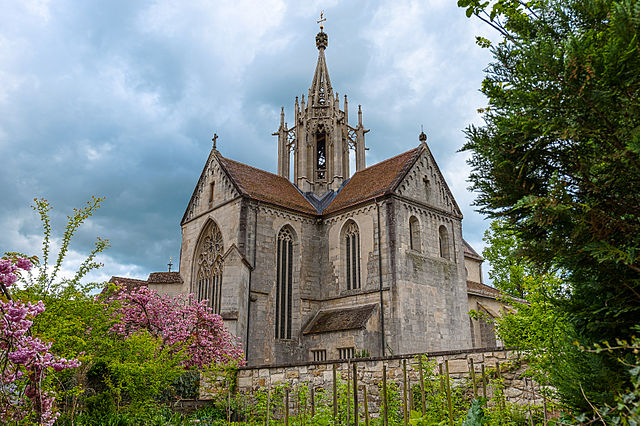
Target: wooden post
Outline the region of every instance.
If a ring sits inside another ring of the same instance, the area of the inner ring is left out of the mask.
[[[312,420],[315,415],[315,388],[312,387],[310,392],[311,412],[311,419],[312,417]]]
[[[337,376],[336,365],[334,362],[333,367],[333,418],[335,424],[337,417]]]
[[[526,406],[528,406],[529,420],[530,426],[534,426],[533,419],[533,415],[531,409],[531,405],[535,400],[535,398],[533,386],[533,381],[531,381],[531,392],[530,390],[531,396],[531,402]],[[525,389],[527,388],[528,380],[526,376],[525,379]]]
[[[450,385],[449,366],[448,361],[449,360],[445,359],[446,382],[446,386],[447,400],[449,416],[449,426],[453,426],[453,414],[452,407],[451,390]]]
[[[368,405],[367,390],[366,383],[363,387],[363,397],[365,416],[365,426],[369,426],[370,419]]]
[[[414,394],[413,389],[411,385],[411,381],[409,376],[408,383],[408,395],[409,401],[408,405],[409,419],[411,415],[411,411],[415,410],[414,405]]]
[[[406,359],[403,359],[403,413],[404,425],[406,426],[408,425],[407,398],[407,378]]]
[[[499,384],[501,388],[501,396],[499,401],[498,401],[503,411],[505,408],[504,391],[504,387],[502,383],[501,368],[499,360],[497,363],[496,361],[496,369],[497,377]]]
[[[228,384],[228,393],[227,412],[227,423],[229,424],[231,420],[231,391],[230,384]]]
[[[285,390],[285,417],[284,422],[285,420],[285,426],[288,426],[289,424],[289,389],[288,386]]]
[[[444,400],[446,399],[444,381],[443,367],[442,363],[438,364],[439,379],[440,391],[440,395],[445,395],[445,399],[439,398],[439,400],[443,401],[442,404],[442,411],[446,410],[445,409],[444,404]]]
[[[358,380],[357,375],[357,367],[355,361],[352,365],[353,373],[353,397],[354,405],[353,403],[354,409],[354,426],[358,426],[359,419],[358,412],[359,411],[358,404],[358,388],[357,384]]]
[[[544,426],[548,426],[547,407],[546,400],[546,396],[541,391],[541,395],[543,403],[543,414]]]
[[[420,382],[421,400],[422,415],[423,417],[426,413],[426,408],[425,393],[424,385],[423,364],[423,358],[424,357],[420,356],[419,373]]]
[[[269,425],[270,417],[270,385],[267,390],[268,390],[267,395],[266,421],[266,425],[268,426]]]
[[[474,362],[473,358],[470,358],[470,374],[472,382],[474,398],[477,398],[478,394],[477,391],[477,385],[475,375],[475,371]]]
[[[383,424],[384,426],[388,426],[388,409],[387,388],[387,380],[386,365],[383,365],[383,420]]]
[[[487,396],[486,387],[487,381],[486,376],[485,365],[483,362],[481,370],[482,374],[482,381],[483,397],[486,398]]]
[[[346,420],[346,424],[350,426],[351,408],[351,393],[349,390],[351,386],[351,379],[350,362],[348,359],[347,364],[347,386],[346,390],[347,404],[347,409],[346,413],[347,415]]]

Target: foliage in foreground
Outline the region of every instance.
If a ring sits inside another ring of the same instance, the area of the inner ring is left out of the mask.
[[[458,4],[496,30],[500,39],[497,44],[479,37],[479,45],[491,48],[494,60],[487,68],[481,91],[488,97],[489,105],[482,111],[485,125],[468,127],[465,150],[471,151],[472,187],[480,193],[476,203],[481,211],[495,218],[502,218],[521,240],[522,251],[541,271],[557,270],[562,276],[564,297],[550,301],[569,327],[573,338],[586,347],[600,342],[629,339],[640,312],[640,0],[541,0],[525,1],[503,0],[459,0]],[[592,411],[587,399],[597,406],[613,404],[615,396],[623,393],[632,385],[629,376],[616,356],[606,353],[567,352],[568,374],[555,383],[568,407]],[[629,350],[621,350],[621,357],[630,362]]]
[[[161,296],[145,287],[128,291],[122,287],[80,282],[88,272],[101,266],[95,259],[108,245],[108,241],[98,238],[94,248],[71,278],[58,277],[76,229],[100,206],[102,199],[94,198],[83,208],[77,210],[70,216],[60,243],[60,250],[53,264],[49,264],[53,236],[49,215],[51,207],[46,200],[35,200],[34,208],[40,216],[44,231],[42,260],[34,257],[29,260],[11,252],[0,260],[0,374],[0,412],[3,420],[13,420],[22,424],[52,424],[58,414],[56,408],[61,406],[65,418],[87,417],[95,424],[126,414],[132,419],[147,416],[144,421],[134,420],[134,424],[146,424],[149,416],[155,416],[156,408],[186,392],[193,396],[197,388],[188,377],[192,368],[202,369],[219,364],[242,364],[243,355],[237,342],[224,327],[221,317],[213,314],[204,301],[196,302],[192,296],[177,298]],[[17,268],[30,270],[32,261],[37,269],[18,276]]]

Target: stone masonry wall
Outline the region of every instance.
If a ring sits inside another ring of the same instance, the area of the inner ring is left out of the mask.
[[[278,385],[289,384],[293,395],[298,386],[307,386],[314,389],[323,388],[330,397],[333,380],[333,364],[337,366],[337,371],[343,381],[352,380],[352,367],[355,362],[357,369],[360,401],[362,401],[362,386],[367,387],[370,412],[375,416],[379,413],[381,402],[380,384],[382,383],[383,365],[387,367],[387,382],[390,386],[395,383],[402,396],[403,382],[403,360],[407,362],[408,389],[419,384],[419,367],[417,354],[379,358],[355,359],[348,361],[309,362],[303,364],[239,368],[237,375],[237,392],[247,394],[277,387]],[[436,361],[436,366],[432,378],[438,381],[438,365],[448,360],[450,376],[453,386],[465,386],[467,395],[471,396],[472,392],[470,377],[470,360],[473,360],[477,383],[481,380],[482,365],[484,365],[489,378],[495,378],[497,364],[501,364],[501,374],[505,384],[504,394],[508,402],[520,404],[530,403],[543,404],[539,387],[524,378],[523,374],[526,366],[521,362],[516,352],[500,348],[492,349],[481,348],[462,351],[435,352],[427,354],[429,360]],[[204,385],[200,392],[202,399],[216,398]],[[487,396],[491,398],[494,388],[491,384],[487,386]],[[482,396],[482,387],[478,384],[478,394]],[[293,406],[295,402],[292,396],[289,403]]]

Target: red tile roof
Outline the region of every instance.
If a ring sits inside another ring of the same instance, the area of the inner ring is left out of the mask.
[[[376,164],[355,173],[328,207],[322,214],[331,213],[383,195],[390,191],[392,191],[404,176],[422,151],[420,146],[409,151]]]
[[[142,286],[147,286],[148,284],[146,280],[142,280],[130,278],[122,277],[112,276],[108,282],[125,286],[126,289],[130,290],[130,289]]]
[[[283,177],[270,173],[218,155],[221,164],[243,194],[255,199],[299,211],[305,213],[316,215],[317,211],[304,197],[289,180]]]
[[[148,284],[182,284],[183,282],[179,272],[175,271],[170,272],[155,272],[150,274],[147,280]]]

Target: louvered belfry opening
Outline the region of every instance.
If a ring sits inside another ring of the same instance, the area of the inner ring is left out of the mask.
[[[326,179],[326,142],[327,136],[325,132],[321,132],[316,135],[316,178],[321,181]]]
[[[218,226],[211,221],[206,227],[201,236],[197,250],[196,259],[197,278],[194,291],[198,300],[208,300],[208,306],[217,314],[221,314],[223,266],[223,258],[224,248],[222,235]]]
[[[276,310],[275,335],[277,339],[291,339],[292,319],[292,293],[293,287],[292,283],[293,275],[293,234],[291,230],[285,227],[278,234],[276,250]]]

